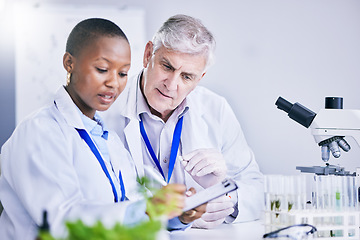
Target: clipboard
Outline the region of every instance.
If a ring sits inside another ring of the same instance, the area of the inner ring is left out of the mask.
[[[226,179],[220,183],[217,184],[210,187],[199,192],[198,192],[192,196],[185,199],[185,206],[183,209],[184,212],[188,211],[197,207],[212,200],[232,191],[236,190],[238,187],[235,182],[235,181],[229,178],[230,179]]]

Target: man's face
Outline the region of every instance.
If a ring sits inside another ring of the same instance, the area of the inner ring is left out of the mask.
[[[194,55],[170,51],[164,47],[159,48],[153,55],[153,49],[152,44],[150,41],[146,46],[143,63],[145,68],[141,82],[141,89],[144,95],[152,113],[160,117],[165,121],[169,118],[173,111],[197,85],[205,73],[204,72],[206,61],[204,55]]]

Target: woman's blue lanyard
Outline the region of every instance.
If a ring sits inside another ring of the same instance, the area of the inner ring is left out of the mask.
[[[104,161],[100,153],[89,135],[84,129],[76,129],[81,137],[87,144],[93,153],[96,157],[109,181],[111,185],[114,196],[114,202],[118,202],[118,195],[114,184],[107,169]],[[119,178],[120,182],[121,192],[122,193],[120,201],[124,201],[126,199],[124,182],[123,181],[121,171],[119,171]]]
[[[169,163],[169,167],[167,183],[169,183],[174,168],[178,150],[179,146],[181,133],[182,129],[183,119],[183,115],[178,121],[175,127],[171,148]],[[145,142],[147,148],[154,162],[159,170],[165,181],[166,181],[166,179],[163,171],[160,165],[160,163],[151,145],[145,130],[142,119],[141,114],[140,117],[140,131],[143,138]]]

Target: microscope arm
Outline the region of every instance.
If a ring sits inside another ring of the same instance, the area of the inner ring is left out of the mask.
[[[321,147],[323,161],[329,161],[329,152],[331,151],[334,157],[338,158],[341,155],[339,147],[340,147],[345,151],[349,151],[351,146],[343,139],[345,136],[354,138],[357,144],[360,146],[360,110],[334,109],[325,108],[320,110],[317,114],[298,103],[291,103],[281,97],[279,97],[275,104],[281,110],[286,112],[290,118],[307,128],[310,127],[312,135],[314,136],[315,140]]]
[[[316,142],[318,143],[333,136],[344,136],[353,137],[360,147],[360,110],[336,109],[321,109],[317,114],[312,122],[310,126],[311,132],[314,137]]]
[[[312,128],[311,131],[312,135],[313,135],[315,140],[318,144],[323,141],[335,136],[347,137],[351,137],[355,140],[359,147],[360,147],[360,143],[359,145],[360,139],[360,129],[339,129],[321,128]]]
[[[334,157],[338,158],[341,155],[340,150],[341,147],[344,151],[350,151],[350,145],[342,137],[352,137],[360,147],[360,110],[329,109],[321,109],[318,113],[312,122],[310,126],[311,132],[314,137],[315,141],[321,146],[322,154],[322,158],[325,162],[329,160],[329,151],[331,151]]]

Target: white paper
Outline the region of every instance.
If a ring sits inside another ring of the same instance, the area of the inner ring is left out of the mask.
[[[235,182],[231,179],[225,179],[223,182],[219,183],[201,191],[190,197],[186,198],[185,203],[185,208],[182,210],[185,212],[189,210],[193,209],[201,205],[221,196],[237,189],[237,186]]]

